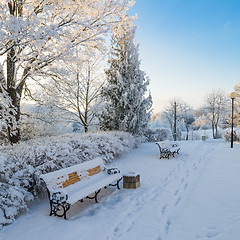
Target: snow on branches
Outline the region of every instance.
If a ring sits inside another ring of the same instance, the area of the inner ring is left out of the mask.
[[[87,0],[83,1],[77,0],[48,0],[44,1],[38,0],[31,0],[27,1],[17,0],[3,0],[0,4],[0,52],[1,60],[6,68],[5,74],[6,90],[14,106],[16,113],[13,115],[18,123],[20,115],[20,103],[25,84],[27,79],[34,76],[41,76],[47,73],[51,64],[61,59],[71,56],[73,49],[77,46],[81,46],[84,48],[91,48],[100,49],[103,47],[105,34],[110,31],[117,32],[126,24],[131,24],[133,18],[129,17],[126,12],[132,5],[135,1],[119,0]],[[16,135],[12,131],[8,137],[12,143],[19,142],[20,136],[18,130]]]
[[[151,93],[146,98],[145,95],[149,81],[144,72],[140,69],[140,65],[138,45],[134,41],[135,29],[129,28],[125,33],[113,36],[112,41],[112,46],[109,59],[109,68],[106,72],[107,78],[107,84],[103,87],[102,94],[106,101],[106,105],[103,111],[100,120],[102,130],[103,129],[127,131],[132,133],[141,135],[142,131],[146,129],[150,120],[150,115],[152,103]]]

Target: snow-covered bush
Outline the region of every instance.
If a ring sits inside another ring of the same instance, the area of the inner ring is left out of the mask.
[[[11,146],[4,147],[0,147],[0,228],[5,225],[13,221],[16,216],[23,210],[27,210],[27,203],[45,192],[45,188],[39,178],[42,173],[46,173],[87,161],[99,156],[107,163],[111,162],[117,157],[127,152],[138,144],[138,141],[131,134],[122,132],[98,132],[100,133],[84,134],[75,134],[63,135],[55,137],[49,137],[41,138]]]
[[[235,129],[233,132],[233,141],[235,141],[240,142],[240,129]],[[225,141],[230,142],[231,140],[231,129],[226,129],[224,132],[224,137]]]
[[[149,129],[144,132],[144,136],[145,136],[147,142],[154,142],[163,141],[169,139],[171,134],[170,129],[160,129],[157,128],[153,129]]]

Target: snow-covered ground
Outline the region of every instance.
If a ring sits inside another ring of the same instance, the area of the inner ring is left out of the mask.
[[[238,145],[231,149],[229,144],[219,141],[190,141],[179,143],[181,147],[180,154],[170,160],[158,158],[159,151],[155,143],[146,143],[112,163],[111,166],[118,166],[122,172],[134,171],[140,173],[141,185],[139,189],[121,189],[109,188],[102,191],[99,199],[100,203],[96,204],[93,200],[88,200],[75,204],[68,213],[68,220],[48,216],[49,204],[47,198],[34,204],[29,212],[17,218],[16,222],[2,229],[0,233],[0,239],[13,240],[46,240],[50,239],[67,240],[77,239],[84,240],[110,240],[114,239],[127,240],[203,240],[207,239],[222,240],[235,240],[240,238],[240,193],[239,189],[240,179],[240,146]]]

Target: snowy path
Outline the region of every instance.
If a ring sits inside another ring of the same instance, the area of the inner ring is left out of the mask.
[[[4,228],[0,233],[0,239],[13,240],[30,240],[34,236],[34,240],[63,239],[72,239],[89,240],[94,239],[111,240],[115,239],[124,240],[195,240],[213,239],[222,240],[235,240],[239,238],[240,212],[239,204],[240,200],[239,186],[240,174],[240,161],[239,154],[240,146],[234,146],[234,149],[230,149],[229,145],[221,142],[180,142],[181,150],[179,155],[169,160],[158,160],[158,147],[153,143],[142,144],[139,148],[124,156],[111,165],[117,166],[124,172],[132,171],[139,172],[141,177],[141,187],[136,190],[123,189],[119,190],[111,189],[104,190],[100,198],[100,203],[96,204],[89,200],[75,205],[70,211],[68,221],[48,216],[48,201],[44,200],[32,207],[30,212],[18,218],[16,223]]]

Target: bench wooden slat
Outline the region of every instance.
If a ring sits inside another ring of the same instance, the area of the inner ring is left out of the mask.
[[[80,181],[80,179],[78,175],[77,176],[77,172],[75,172],[68,174],[69,178],[69,179],[65,181],[62,183],[62,187],[66,187],[79,181]]]
[[[91,169],[90,169],[86,171],[90,174],[88,175],[91,176],[100,172],[101,172],[101,170],[100,166],[96,166],[98,167],[95,167]]]
[[[81,180],[81,179],[77,174],[77,172],[73,172],[73,173],[68,174],[69,179],[59,184],[60,185],[59,188],[64,188]],[[87,170],[89,176],[95,175],[96,174],[100,172],[101,172],[101,168],[100,165],[91,169]],[[58,179],[60,179],[59,177]]]

